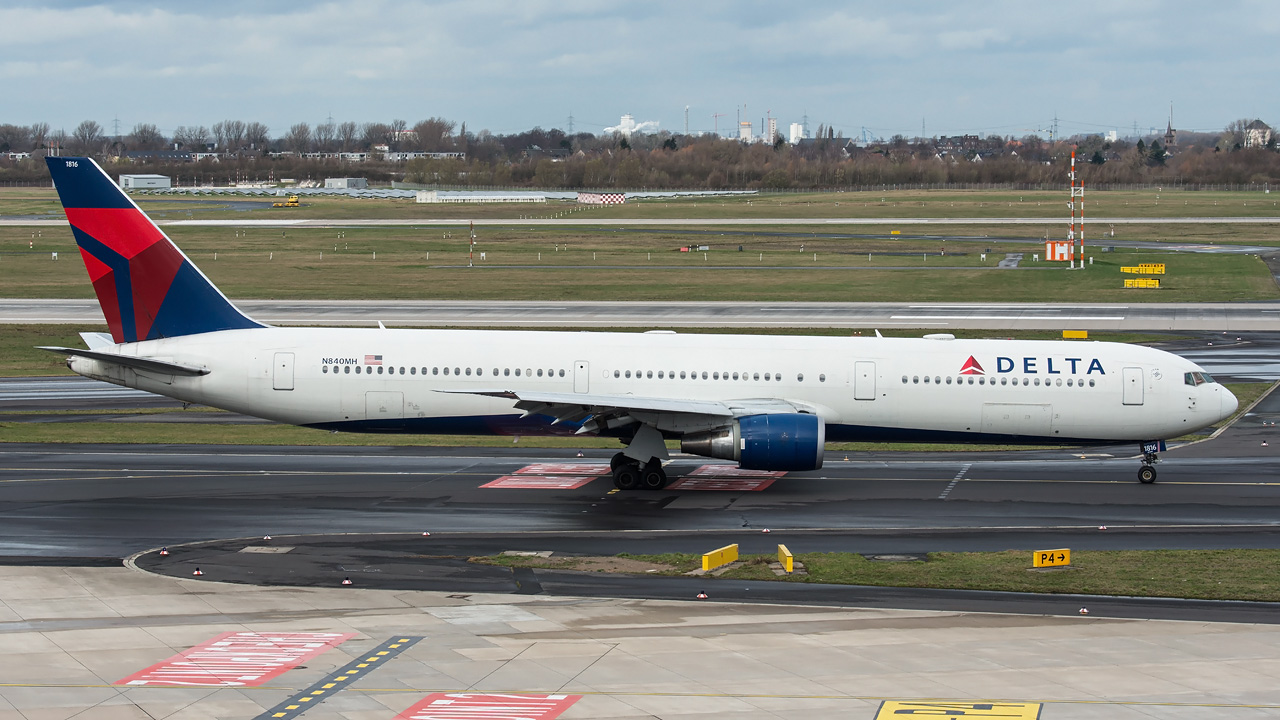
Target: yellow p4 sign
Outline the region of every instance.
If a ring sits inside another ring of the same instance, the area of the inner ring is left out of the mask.
[[[1071,549],[1063,548],[1061,549],[1035,551],[1033,554],[1033,567],[1056,567],[1069,566],[1071,563]]]
[[[982,702],[960,701],[884,701],[881,706],[874,720],[891,720],[915,718],[938,720],[970,720],[977,718],[1008,720],[1037,720],[1040,716],[1042,703],[1011,703],[995,701]]]

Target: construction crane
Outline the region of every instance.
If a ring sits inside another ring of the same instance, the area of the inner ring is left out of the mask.
[[[714,121],[715,133],[718,137],[718,118],[724,116],[728,115],[725,113],[714,113],[712,116]]]

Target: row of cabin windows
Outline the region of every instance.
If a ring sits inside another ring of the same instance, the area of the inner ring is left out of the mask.
[[[565,377],[566,373],[564,369],[531,369],[493,368],[492,372],[493,376],[514,376],[519,377],[523,375],[530,377]],[[427,376],[430,369],[430,375],[461,376],[484,376],[484,368],[435,367],[429,368],[423,366],[420,370],[422,376]],[[385,368],[385,375],[415,375],[419,374],[419,367],[399,367],[389,366]],[[355,374],[375,374],[375,366],[355,366],[342,366],[342,373],[351,375],[353,367]],[[380,375],[384,374],[384,367],[376,366],[376,374]],[[323,365],[321,373],[327,373],[331,370],[328,365]],[[339,374],[339,368],[335,366],[332,370],[333,374]]]
[[[997,385],[997,379],[982,376],[976,376],[976,385]],[[1066,378],[1065,385],[1069,387],[1085,387],[1085,379]],[[940,385],[944,383],[944,378],[937,376],[923,376],[923,383]],[[964,384],[975,385],[975,376],[955,377],[954,382],[958,385]],[[1020,385],[1025,386],[1041,386],[1041,379],[1022,377]],[[922,380],[920,376],[910,376],[902,375],[902,384],[920,384]],[[1019,378],[1015,378],[1001,377],[999,384],[1003,386],[1011,385],[1015,386],[1019,385]],[[1063,378],[1055,378],[1056,386],[1064,386]],[[945,378],[945,384],[949,385],[953,384],[953,378],[949,376]],[[1095,379],[1088,379],[1088,387],[1095,387]],[[1051,385],[1049,378],[1045,378],[1043,385],[1047,387]]]
[[[748,380],[761,381],[762,373],[714,372],[701,371],[701,379],[724,380]],[[433,367],[429,369],[431,375],[460,376],[484,376],[483,368]],[[527,368],[523,372],[526,377],[566,377],[565,369],[553,370],[533,369]],[[654,371],[628,371],[613,370],[613,378],[643,378],[653,379],[655,375]],[[351,374],[353,367],[356,374],[375,374],[374,366],[352,366],[342,366],[343,374]],[[492,376],[522,377],[522,369],[493,368]],[[406,375],[406,367],[385,367],[385,375]],[[677,371],[656,371],[657,379],[676,379]],[[763,373],[763,381],[782,381],[781,373]],[[697,371],[690,372],[679,371],[679,379],[698,379],[699,375]],[[407,370],[408,375],[418,375],[419,368],[410,366]],[[384,367],[376,366],[376,374],[380,375],[384,374]],[[796,377],[797,382],[804,382],[804,376],[802,372]],[[820,374],[817,381],[825,383],[826,378],[825,374]],[[322,373],[330,372],[329,365],[322,365]],[[428,368],[422,366],[421,375],[428,375]],[[334,366],[332,372],[338,375],[338,367]]]
[[[782,381],[781,373],[759,373],[737,372],[679,371],[661,371],[656,371],[656,379],[678,379],[686,379],[752,381]],[[613,370],[613,378],[622,378],[651,379],[655,378],[655,371],[649,371]],[[804,373],[799,373],[796,377],[797,382],[804,382]],[[819,382],[825,382],[826,378],[825,374],[821,374],[817,377]]]

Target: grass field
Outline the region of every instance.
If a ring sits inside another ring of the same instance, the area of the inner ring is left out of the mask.
[[[723,579],[997,591],[1184,598],[1280,602],[1280,576],[1274,571],[1280,564],[1280,550],[1081,551],[1072,553],[1072,570],[1031,571],[1032,548],[991,553],[928,553],[928,561],[878,562],[853,553],[804,553],[794,556],[803,564],[809,575],[777,578],[768,566],[776,555],[742,556],[743,566],[725,572]],[[664,574],[680,574],[701,567],[698,554],[672,554],[656,555],[628,555],[624,557],[668,568]],[[556,558],[492,556],[471,559],[475,562],[513,566],[551,567],[573,569],[577,561],[572,557]],[[716,578],[708,578],[707,592],[714,596]]]
[[[466,231],[410,228],[250,230],[172,227],[173,239],[231,298],[595,300],[926,301],[1040,302],[1067,301],[1087,297],[1094,301],[1147,302],[1245,301],[1280,298],[1265,262],[1252,255],[1182,253],[1123,249],[1094,255],[1094,264],[1085,272],[1069,272],[1059,263],[1034,262],[1032,255],[1044,251],[1038,240],[1008,244],[943,242],[936,239],[845,238],[689,235],[666,232],[626,232],[555,228],[487,228],[476,252],[476,268],[467,268]],[[69,231],[62,229],[0,228],[0,292],[9,297],[89,297],[92,292]],[[1124,290],[1119,267],[1139,262],[1164,262],[1170,270],[1159,291]],[[1017,270],[994,269],[1007,252],[1024,252],[1026,259]],[[710,253],[677,251],[692,242],[713,245]]]

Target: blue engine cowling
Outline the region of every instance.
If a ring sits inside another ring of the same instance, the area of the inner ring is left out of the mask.
[[[682,439],[681,448],[683,452],[737,461],[742,468],[757,470],[815,470],[822,466],[825,442],[825,424],[818,416],[809,414],[764,414],[738,418],[731,427],[723,430],[686,436]]]

